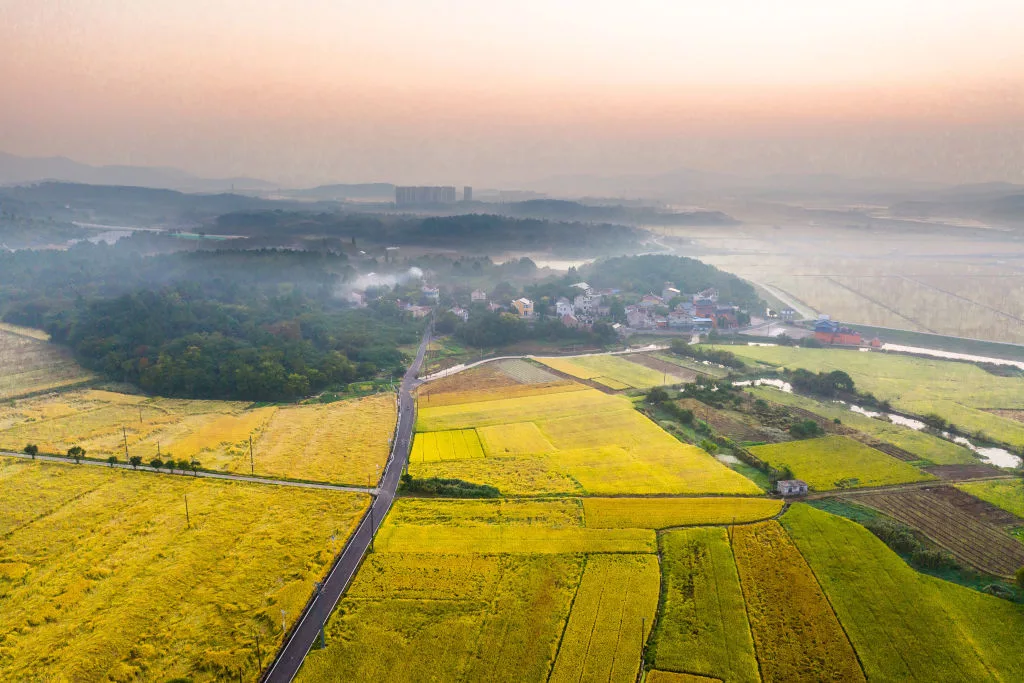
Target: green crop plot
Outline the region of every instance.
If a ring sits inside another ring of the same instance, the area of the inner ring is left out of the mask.
[[[918,573],[865,528],[853,522],[798,503],[781,518],[783,524],[810,565],[856,649],[869,680],[962,681],[994,680],[1009,681],[1024,680],[1024,662],[1016,635],[1024,632],[1024,608],[1020,605]]]
[[[663,580],[663,601],[656,631],[652,640],[652,660],[655,667],[671,671],[684,671],[729,681],[759,681],[758,666],[738,576],[726,530],[719,528],[698,528],[668,532],[660,537]]]

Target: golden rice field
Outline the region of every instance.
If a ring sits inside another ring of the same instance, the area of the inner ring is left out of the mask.
[[[387,518],[375,546],[326,626],[327,649],[311,651],[299,675],[299,681],[369,680],[541,681],[546,679],[634,681],[639,670],[642,641],[653,624],[658,601],[659,572],[653,531],[589,529],[583,526],[582,504],[576,499],[528,500],[447,500],[399,498]]]
[[[476,430],[471,429],[421,433],[415,435],[410,454],[410,462],[422,462],[448,460],[456,460],[485,457]]]
[[[943,680],[977,681],[982,680],[1024,681],[1024,662],[1016,635],[1024,632],[1024,606],[916,572],[865,527],[800,503],[795,505],[780,519],[815,574],[850,639],[870,680],[938,681]]]
[[[327,623],[325,648],[310,651],[296,680],[305,683],[333,683],[337,681],[429,680],[441,681],[543,681],[548,675],[582,572],[583,559],[575,555],[390,554],[368,554],[351,587]]]
[[[377,478],[379,466],[385,465],[396,418],[395,397],[388,393],[328,404],[252,408],[240,402],[165,399],[89,390],[22,399],[0,406],[0,448],[20,451],[27,443],[35,443],[43,453],[63,453],[76,444],[84,448],[88,456],[102,458],[113,455],[125,460],[125,446],[130,456],[139,455],[146,462],[159,455],[163,459],[198,459],[204,468],[221,471],[358,484]],[[254,446],[250,462],[250,437]]]
[[[778,522],[771,521],[748,526],[738,526],[733,529],[733,549],[749,617],[755,647],[761,666],[762,679],[766,681],[821,680],[861,681],[865,678],[852,647],[808,565]]]
[[[995,376],[972,364],[875,352],[863,352],[835,349],[808,349],[797,347],[763,347],[729,346],[724,348],[746,359],[763,362],[776,367],[803,368],[817,372],[821,371],[844,370],[855,380],[858,389],[870,392],[880,399],[889,400],[897,408],[919,415],[935,413],[961,428],[973,433],[980,430],[997,439],[1015,445],[1024,446],[1024,423],[992,413],[987,409],[1024,410],[1024,378]]]
[[[634,409],[630,400],[589,389],[578,391],[547,394],[419,409],[417,430],[422,433],[475,428],[483,444],[486,460],[412,461],[409,472],[417,477],[440,476],[493,485],[506,494],[583,493],[594,495],[632,493],[717,493],[760,494],[759,487],[694,446],[683,444]]]
[[[536,358],[536,360],[556,370],[580,379],[592,380],[614,389],[638,388],[642,389],[669,384],[676,384],[686,381],[686,377],[683,373],[677,374],[667,373],[630,361],[626,355],[593,355],[589,356]]]
[[[683,526],[716,525],[753,522],[771,518],[781,511],[784,502],[778,499],[729,497],[699,498],[583,498],[583,507],[587,526],[594,528],[640,528],[661,529]]]
[[[660,577],[657,557],[652,555],[596,555],[587,558],[582,578],[575,594],[570,615],[548,680],[556,682],[601,681],[636,681],[643,645],[652,627],[658,604]]]
[[[757,446],[749,449],[755,456],[776,468],[789,467],[796,478],[806,481],[811,488],[820,491],[847,488],[874,486],[930,480],[936,477],[909,464],[845,436],[830,435],[820,438]]]
[[[728,681],[761,681],[738,574],[726,529],[696,528],[668,532],[659,537],[662,562],[663,595],[657,628],[651,643],[651,661],[655,667],[672,671],[683,671]]]
[[[4,399],[63,388],[88,381],[96,377],[81,367],[71,358],[70,352],[48,342],[48,336],[42,331],[0,323],[0,399]]]
[[[364,512],[369,499],[361,495],[257,485],[0,458],[0,680],[128,681],[188,678],[194,681],[230,680],[240,672],[247,681],[258,675],[253,634],[260,634],[264,657],[282,642],[282,619],[287,627],[295,620],[313,588]],[[186,522],[185,496],[191,524]]]

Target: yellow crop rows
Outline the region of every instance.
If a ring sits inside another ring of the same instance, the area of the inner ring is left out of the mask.
[[[797,679],[863,681],[864,677],[854,651],[807,564],[780,525],[771,521],[749,526],[738,526],[733,531],[733,546],[762,675],[765,681],[789,681]]]
[[[369,499],[360,495],[244,484],[60,464],[0,460],[2,509],[17,500],[17,512],[1,516],[0,568],[0,680],[130,681],[193,677],[197,680],[227,679],[241,671],[248,680],[257,677],[253,633],[260,633],[265,656],[282,642],[282,622],[293,623],[317,581],[356,524]]]
[[[632,682],[636,680],[643,643],[652,626],[658,602],[660,577],[657,558],[649,555],[589,556],[549,681],[560,682],[591,680]]]
[[[721,497],[717,498],[584,498],[583,504],[587,526],[593,528],[643,528],[660,529],[681,526],[713,525],[754,522],[766,519],[780,513],[784,501],[774,499]]]
[[[413,459],[410,471],[416,477],[449,477],[493,485],[506,494],[585,492],[593,495],[631,493],[720,493],[759,494],[757,485],[721,464],[697,447],[683,444],[634,409],[627,399],[589,389],[578,391],[420,409],[417,427],[421,433],[476,428],[489,459],[483,463],[457,461],[434,463]]]
[[[113,455],[123,460],[138,455],[147,463],[154,458],[182,460],[198,459],[204,469],[357,484],[375,477],[388,458],[388,440],[393,431],[396,415],[394,395],[384,394],[328,404],[248,409],[248,403],[154,398],[101,391],[76,391],[58,395],[22,399],[0,407],[0,448],[20,451],[27,443],[35,443],[43,453],[64,453],[74,445],[82,446],[89,457],[104,458]],[[249,439],[253,441],[251,460]]]
[[[477,430],[487,456],[494,457],[511,455],[516,456],[547,453],[554,450],[554,446],[547,440],[534,423],[530,422],[522,422],[482,427]]]
[[[421,433],[415,436],[410,455],[410,462],[425,462],[482,458],[484,454],[476,430],[471,429]]]

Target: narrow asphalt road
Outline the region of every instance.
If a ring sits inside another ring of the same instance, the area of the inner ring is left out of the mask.
[[[368,515],[363,520],[343,550],[341,556],[276,659],[261,680],[271,683],[290,683],[297,673],[304,659],[316,640],[323,625],[345,592],[393,501],[401,475],[408,460],[415,418],[412,391],[418,383],[417,376],[430,338],[429,330],[424,334],[415,359],[403,378],[399,394],[399,410],[398,423],[391,455]]]
[[[95,460],[80,460],[78,466],[95,466],[109,468],[142,471],[169,476],[179,476],[236,481],[252,483],[349,492],[376,494],[377,488],[371,488],[279,479],[268,477],[263,477],[211,472],[205,471],[177,470],[156,469],[147,465],[141,465],[136,468],[126,463],[116,463],[112,465],[106,462]],[[34,459],[38,461],[51,462],[73,465],[73,460],[69,458],[43,455],[37,455]],[[4,451],[0,451],[0,455],[25,459],[32,459],[28,454]]]

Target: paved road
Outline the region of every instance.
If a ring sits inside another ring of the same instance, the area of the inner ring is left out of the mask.
[[[201,478],[226,480],[304,488],[320,489],[347,492],[376,494],[379,489],[373,488],[359,487],[277,479],[265,477],[260,477],[203,471],[188,471],[174,470],[170,472],[165,469],[158,470],[147,465],[140,465],[137,469],[126,463],[117,463],[112,465],[106,462],[94,460],[82,460],[77,463],[81,466],[96,466],[100,467],[143,471],[170,476],[183,476]],[[43,455],[37,455],[35,459],[39,461],[73,464],[73,460],[68,458]],[[0,451],[0,456],[5,456],[29,459],[31,457],[23,453]]]
[[[415,359],[404,376],[399,393],[399,419],[390,459],[370,509],[370,515],[364,518],[342,552],[340,559],[327,577],[320,591],[280,652],[278,657],[262,679],[270,683],[288,683],[293,680],[305,657],[318,637],[321,628],[339,601],[355,574],[375,534],[391,505],[402,473],[408,460],[415,417],[412,391],[419,383],[417,377],[429,339],[429,330],[423,337]]]

